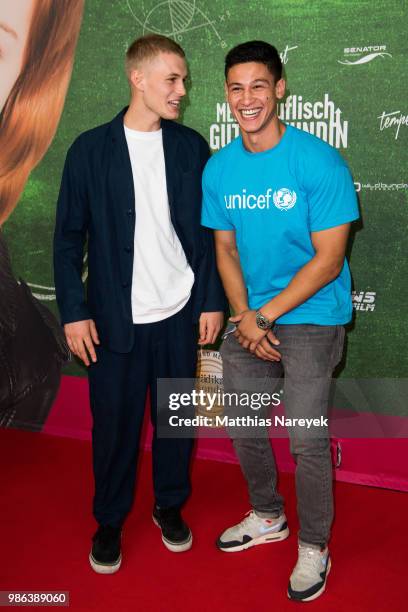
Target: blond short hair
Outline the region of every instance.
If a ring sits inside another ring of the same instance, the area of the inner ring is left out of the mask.
[[[142,62],[153,58],[161,52],[170,53],[174,53],[185,59],[185,54],[180,45],[173,40],[164,36],[157,34],[149,34],[135,40],[129,47],[126,53],[125,62],[125,70],[129,79],[131,71],[139,67]]]

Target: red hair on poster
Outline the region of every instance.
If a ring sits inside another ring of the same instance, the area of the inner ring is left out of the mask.
[[[12,2],[3,2],[0,15],[0,21],[5,37],[13,39],[16,44],[24,42],[20,56],[11,49],[9,55],[10,63],[20,59],[20,71],[10,91],[0,91],[0,101],[6,94],[6,100],[0,116],[0,225],[5,221],[15,207],[29,174],[45,154],[54,136],[62,111],[71,74],[77,40],[81,23],[84,0],[27,0],[24,7],[26,15],[20,6],[14,8]],[[15,29],[2,20],[2,12],[10,13],[16,23]],[[24,27],[24,16],[29,22],[29,27]],[[2,60],[7,62],[7,56]]]

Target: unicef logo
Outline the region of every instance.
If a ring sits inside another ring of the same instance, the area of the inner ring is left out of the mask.
[[[273,200],[275,205],[278,209],[286,211],[294,207],[297,200],[296,192],[286,188],[282,188],[274,191],[273,196]]]

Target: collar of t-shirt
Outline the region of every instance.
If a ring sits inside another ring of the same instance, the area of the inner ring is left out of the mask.
[[[141,131],[132,129],[124,125],[124,129],[126,137],[131,140],[148,141],[153,141],[162,139],[162,129],[157,130],[153,131]]]

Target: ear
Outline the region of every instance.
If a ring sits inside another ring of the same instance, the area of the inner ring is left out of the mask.
[[[144,75],[142,71],[140,70],[135,69],[131,71],[130,76],[130,81],[133,87],[139,91],[144,91]]]
[[[281,99],[284,97],[286,88],[286,81],[282,78],[276,83],[275,88],[276,99]]]
[[[225,99],[228,103],[228,86],[226,80],[224,83],[224,91],[225,95]]]

